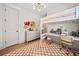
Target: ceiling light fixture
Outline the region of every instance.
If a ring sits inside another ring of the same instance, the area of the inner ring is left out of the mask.
[[[40,11],[39,12],[43,9],[46,8],[46,5],[41,3],[34,3],[33,5],[33,9],[36,10]]]

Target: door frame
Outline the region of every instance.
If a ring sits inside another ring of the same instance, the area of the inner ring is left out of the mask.
[[[19,44],[19,10],[15,8],[9,7],[5,7],[2,9],[4,10],[3,13],[4,16],[5,15],[4,17],[3,15],[3,21],[4,23],[5,21],[4,20],[6,17],[5,13],[6,13],[6,8],[10,8],[16,10],[17,11],[18,23],[18,29],[17,27],[18,31],[18,37],[17,41],[18,39],[17,44]],[[5,41],[2,43],[5,43],[5,46],[4,44],[3,49],[9,46],[6,45],[6,31],[5,33],[5,39],[2,39]],[[14,45],[16,45],[15,43]],[[6,28],[5,27],[5,29],[6,29]]]

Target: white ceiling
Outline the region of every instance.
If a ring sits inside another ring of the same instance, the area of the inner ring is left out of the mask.
[[[53,14],[64,10],[67,9],[74,7],[79,5],[79,3],[44,3],[46,6],[47,7],[40,12],[36,11],[38,10],[33,10],[33,5],[32,7],[33,3],[13,3],[13,5],[23,8],[27,11],[30,12],[34,13],[38,15],[43,16],[47,13],[47,15]]]

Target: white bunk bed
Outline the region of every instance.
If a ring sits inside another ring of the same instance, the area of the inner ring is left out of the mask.
[[[40,27],[40,32],[41,36],[40,37],[41,39],[45,38],[45,34],[48,32],[44,33],[42,33],[43,25],[43,24],[52,23],[65,21],[73,20],[74,21],[79,19],[79,6],[76,6],[76,7],[68,9],[58,13],[56,13],[52,15],[42,18],[40,24],[41,22]]]
[[[71,21],[72,20],[72,21],[79,20],[79,6],[77,6],[73,8],[68,9],[61,12],[45,17],[41,19],[41,22],[40,22],[41,24],[40,25],[42,25],[40,26],[40,33],[41,34],[40,37],[41,39],[40,40],[43,40],[44,38],[46,38],[46,35],[50,35],[50,36],[56,36],[56,37],[59,37],[59,38],[64,39],[62,41],[65,40],[65,41],[69,41],[70,44],[72,43],[72,39],[73,39],[73,41],[76,41],[79,42],[79,37],[68,36],[68,35],[65,35],[65,37],[63,38],[61,36],[64,36],[59,34],[53,34],[53,33],[49,33],[48,31],[44,33],[42,33],[42,30],[43,30],[43,24],[55,23],[55,22]],[[78,46],[79,44],[77,44]],[[68,39],[68,40],[67,40]],[[60,40],[61,41],[61,40]],[[75,43],[76,44],[76,43]],[[79,46],[78,47],[79,47]],[[79,49],[79,48],[78,49]]]

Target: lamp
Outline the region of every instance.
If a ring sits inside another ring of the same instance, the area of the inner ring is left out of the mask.
[[[46,5],[41,3],[34,3],[33,5],[33,9],[36,10],[40,11],[39,12],[43,9],[46,8]]]

